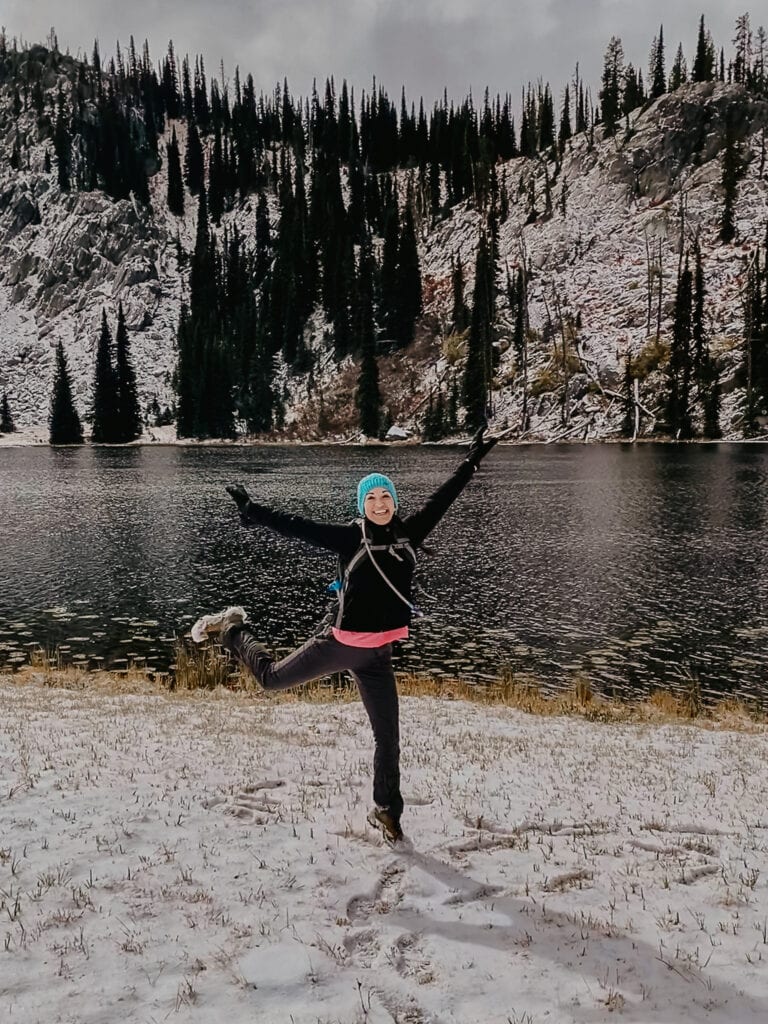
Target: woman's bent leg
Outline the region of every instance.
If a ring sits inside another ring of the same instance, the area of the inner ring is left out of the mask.
[[[352,674],[356,682],[373,731],[375,743],[373,796],[376,804],[389,810],[395,821],[399,822],[403,809],[403,802],[400,787],[399,705],[396,684],[391,658],[391,645],[366,651],[371,656],[353,669]]]
[[[253,633],[247,625],[239,625],[226,630],[221,637],[222,646],[236,656],[253,674],[266,690],[285,690],[310,681],[354,667],[356,649],[341,644],[330,634],[313,637],[285,658],[277,661],[262,644],[257,641]]]

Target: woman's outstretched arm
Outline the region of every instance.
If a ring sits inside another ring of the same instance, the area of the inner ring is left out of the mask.
[[[242,484],[226,486],[226,490],[237,504],[242,523],[247,526],[256,525],[265,526],[284,536],[300,539],[318,547],[333,551],[338,554],[347,555],[356,550],[360,542],[360,528],[353,524],[329,524],[319,522],[296,515],[280,512],[252,501]]]
[[[407,534],[414,546],[418,546],[434,528],[463,490],[479,466],[480,462],[496,443],[496,438],[483,439],[484,427],[475,434],[467,456],[452,475],[429,497],[423,507],[415,513],[403,519],[403,525]]]

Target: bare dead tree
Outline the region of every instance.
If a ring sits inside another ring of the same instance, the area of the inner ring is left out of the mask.
[[[653,269],[653,263],[651,253],[651,248],[647,232],[645,230],[644,235],[646,258],[646,276],[647,298],[646,335],[650,335],[651,328],[652,306],[653,280],[654,278]]]
[[[663,244],[662,239],[658,239],[658,250],[656,268],[656,272],[658,283],[657,323],[656,326],[656,336],[657,342],[660,337],[661,331],[662,311],[663,289]]]

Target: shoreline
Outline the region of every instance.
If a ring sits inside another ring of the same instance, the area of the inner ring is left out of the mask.
[[[133,442],[108,444],[86,441],[76,445],[51,445],[46,438],[28,431],[17,431],[11,434],[0,434],[0,450],[7,448],[47,448],[72,450],[86,448],[114,449],[178,447],[207,448],[299,448],[304,447],[389,448],[447,448],[466,447],[469,443],[469,436],[436,441],[422,441],[417,438],[387,440],[359,439],[350,440],[338,439],[270,439],[266,438],[204,439],[154,437],[145,435]],[[644,446],[657,445],[661,446],[768,445],[768,435],[754,438],[726,437],[718,439],[695,438],[684,440],[661,437],[638,437],[633,440],[619,437],[589,438],[525,438],[521,439],[505,438],[498,442],[499,446],[519,447],[560,446],[575,447],[609,445]]]

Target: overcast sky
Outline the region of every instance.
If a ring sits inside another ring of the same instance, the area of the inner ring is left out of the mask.
[[[404,84],[410,100],[423,96],[428,108],[446,87],[450,98],[461,100],[470,90],[480,99],[486,84],[493,94],[511,92],[516,100],[524,83],[541,77],[551,83],[556,98],[579,60],[584,79],[595,86],[599,81],[604,50],[611,35],[621,36],[627,59],[645,70],[652,37],[663,22],[668,71],[680,41],[691,65],[701,12],[718,45],[724,45],[729,53],[735,18],[749,9],[745,0],[719,0],[703,8],[699,0],[462,0],[175,0],[0,0],[0,19],[9,37],[43,43],[54,26],[62,49],[90,54],[96,36],[103,56],[113,54],[116,40],[126,45],[132,33],[138,49],[146,37],[154,61],[163,55],[171,38],[179,55],[203,53],[209,75],[218,72],[222,58],[228,78],[239,64],[242,77],[251,72],[258,90],[270,91],[286,75],[293,95],[308,95],[314,77],[320,86],[332,74],[338,86],[345,77],[359,98],[361,88],[369,89],[373,75],[396,101]],[[768,18],[758,5],[752,8],[753,29]]]

